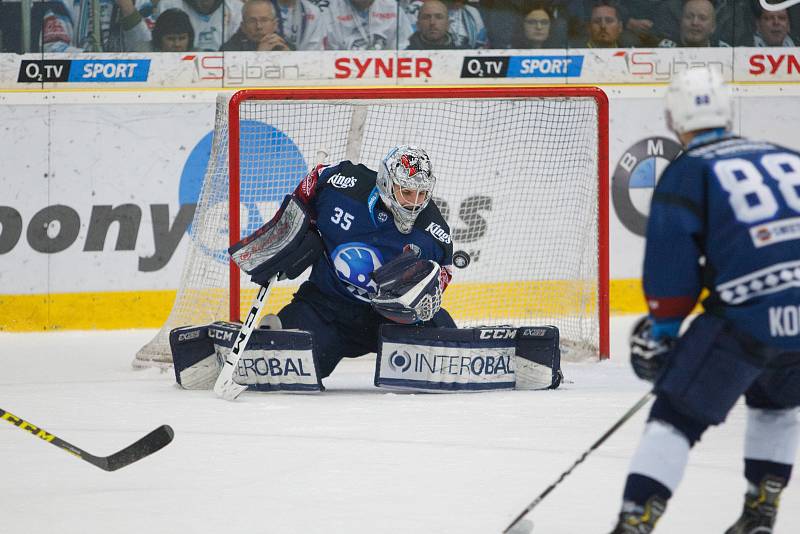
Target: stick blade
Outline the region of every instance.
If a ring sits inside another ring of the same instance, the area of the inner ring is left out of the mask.
[[[527,534],[531,533],[533,529],[533,525],[532,521],[526,519],[522,519],[516,523],[510,528],[506,532],[509,534]]]
[[[218,397],[231,401],[235,400],[241,393],[247,389],[247,385],[240,385],[233,380],[233,376],[234,366],[230,364],[226,361],[223,366],[223,369],[216,381],[214,387],[214,391]]]
[[[99,466],[107,471],[114,471],[120,469],[152,454],[163,448],[173,440],[174,436],[174,430],[168,425],[162,425],[126,448],[105,458],[105,465]]]

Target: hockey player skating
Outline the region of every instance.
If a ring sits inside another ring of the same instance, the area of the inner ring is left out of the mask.
[[[627,477],[619,521],[612,534],[651,533],[680,482],[691,450],[709,426],[722,423],[740,396],[744,395],[748,411],[743,463],[747,487],[742,514],[726,534],[771,534],[781,493],[789,481],[798,448],[800,384],[800,154],[767,142],[752,141],[732,135],[732,99],[717,71],[693,68],[676,76],[666,95],[667,122],[685,147],[685,152],[666,168],[654,192],[648,225],[643,280],[650,315],[638,322],[631,336],[631,360],[637,376],[655,382],[656,399]],[[680,324],[693,309],[704,286],[710,294],[703,302],[704,312],[679,336]]]

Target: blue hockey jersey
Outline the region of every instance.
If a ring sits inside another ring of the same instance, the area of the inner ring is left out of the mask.
[[[650,312],[657,322],[678,321],[690,313],[704,286],[711,292],[702,304],[707,311],[724,317],[738,330],[770,346],[791,350],[800,350],[800,155],[796,152],[770,143],[752,141],[716,131],[698,136],[682,155],[668,166],[655,189],[648,223],[643,282]]]
[[[449,227],[432,199],[418,216],[410,233],[405,235],[396,228],[391,212],[382,204],[376,184],[377,173],[361,164],[345,161],[329,166],[319,165],[304,178],[293,193],[310,208],[327,251],[312,267],[310,279],[325,295],[342,297],[350,301],[367,302],[377,291],[377,286],[370,276],[371,272],[400,254],[407,248],[417,251],[419,256],[436,262],[441,266],[440,285],[444,291],[452,276],[452,258],[453,248]]]

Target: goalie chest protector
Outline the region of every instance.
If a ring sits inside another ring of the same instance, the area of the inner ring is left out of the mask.
[[[347,161],[323,168],[304,199],[316,214],[316,225],[322,237],[327,252],[314,263],[310,279],[323,293],[365,303],[377,292],[377,286],[368,274],[401,254],[406,247],[418,250],[420,258],[434,261],[443,266],[451,265],[453,248],[449,227],[435,204],[432,200],[417,218],[410,234],[403,234],[397,229],[392,214],[383,206],[376,184],[377,173],[361,164],[356,165]],[[305,180],[299,188],[304,188]]]

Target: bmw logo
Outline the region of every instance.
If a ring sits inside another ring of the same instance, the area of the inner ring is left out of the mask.
[[[651,137],[639,141],[629,148],[619,160],[613,173],[611,189],[613,205],[619,219],[628,230],[640,236],[645,236],[650,201],[657,181],[666,166],[681,153],[682,147],[677,141],[664,137]]]

